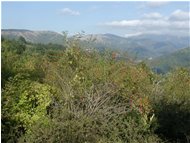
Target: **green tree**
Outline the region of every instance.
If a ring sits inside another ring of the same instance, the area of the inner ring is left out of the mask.
[[[20,36],[18,39],[19,42],[26,44],[27,43],[24,37]]]
[[[2,141],[5,142],[9,141],[13,142],[17,140],[21,135],[21,134],[29,131],[32,125],[40,119],[46,117],[47,113],[47,107],[50,106],[51,100],[54,94],[54,90],[49,86],[45,84],[41,84],[37,82],[33,81],[30,80],[27,75],[17,74],[14,78],[10,79],[10,80],[5,86],[5,88],[2,93]]]

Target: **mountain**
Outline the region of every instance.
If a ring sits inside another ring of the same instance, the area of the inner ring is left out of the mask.
[[[127,52],[129,56],[137,60],[153,59],[160,56],[169,54],[174,52],[185,47],[189,47],[190,37],[180,37],[168,35],[157,35],[149,34],[130,37],[126,38],[127,37],[122,37],[115,35],[107,33],[108,34],[91,34],[82,36],[80,39],[81,46],[85,48],[92,47],[97,49],[101,51],[105,50],[107,48],[112,50],[119,51],[122,53]],[[63,44],[64,42],[63,43],[64,36],[61,34],[55,32],[49,31],[39,31],[23,30],[11,29],[1,30],[2,37],[13,39],[17,39],[21,36],[24,37],[26,41],[34,43],[41,43],[46,44],[50,43],[59,44]],[[74,36],[69,38],[73,40]]]
[[[82,38],[81,39],[84,45],[84,43],[89,45],[90,46],[95,47],[99,49],[103,49],[103,48],[107,47],[114,50],[120,50],[118,51],[128,52],[128,54],[139,59],[144,60],[142,59],[153,58],[158,57],[162,55],[166,55],[173,52],[183,48],[189,46],[190,37],[181,37],[166,35],[142,35],[125,38],[126,37],[120,37],[115,35],[109,34],[97,34],[95,35],[87,35]]]
[[[169,71],[178,67],[185,67],[190,68],[190,47],[182,49],[181,49],[177,51],[170,54],[169,54],[162,56],[159,57],[147,62],[150,67],[155,71],[159,73],[165,73]]]
[[[6,29],[4,30],[5,29],[1,30],[1,35],[6,38],[13,39],[17,39],[21,36],[24,37],[27,42],[38,43],[46,44],[50,43],[57,44],[63,44],[63,36],[60,34],[55,32],[49,31],[35,31],[20,29]]]

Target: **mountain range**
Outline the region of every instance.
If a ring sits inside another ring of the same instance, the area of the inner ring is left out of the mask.
[[[125,52],[126,51],[131,55],[135,56],[138,59],[154,58],[157,57],[171,53],[178,50],[189,46],[190,37],[181,37],[166,35],[142,35],[125,38],[110,34],[98,34],[96,35],[88,35],[82,38],[82,41],[90,44],[97,48],[101,49],[101,48],[105,47]]]
[[[130,56],[137,60],[156,59],[154,58],[165,56],[184,48],[189,47],[190,43],[190,36],[188,37],[182,37],[167,35],[156,35],[151,34],[141,35],[130,37],[123,37],[111,34],[107,33],[109,34],[90,34],[80,37],[80,42],[83,47],[92,47],[101,50],[108,48],[112,50],[123,52],[127,52]],[[24,37],[27,42],[38,43],[49,44],[47,43],[59,44],[63,44],[64,39],[64,35],[56,32],[50,31],[34,31],[21,29],[2,29],[1,32],[2,37],[8,38],[11,39],[18,39],[20,36]],[[74,37],[74,36],[69,37],[69,39],[75,38]]]

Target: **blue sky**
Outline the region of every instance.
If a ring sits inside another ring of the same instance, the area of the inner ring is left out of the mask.
[[[72,34],[79,32],[83,30],[86,33],[110,33],[128,37],[129,36],[151,33],[158,34],[166,34],[181,35],[183,36],[189,34],[190,12],[190,2],[167,2],[163,1],[159,2],[134,2],[130,1],[126,2],[13,2],[2,2],[2,29],[18,29],[41,30],[50,30],[58,32],[67,31]]]

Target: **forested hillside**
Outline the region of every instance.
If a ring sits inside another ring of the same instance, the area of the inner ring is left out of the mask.
[[[165,75],[158,75],[154,73],[143,63],[136,63],[130,60],[116,60],[116,55],[108,51],[101,53],[90,47],[86,50],[79,46],[78,40],[74,40],[70,41],[66,39],[67,43],[63,46],[54,44],[36,44],[28,43],[23,37],[16,40],[2,39],[1,44],[1,61],[2,89],[1,126],[1,134],[2,142],[11,142],[42,143],[47,142],[54,143],[163,143],[167,142],[174,143],[186,143],[190,142],[190,73],[189,69],[182,68],[174,70]]]
[[[20,37],[24,37],[27,42],[38,43],[47,44],[51,43],[56,44],[63,44],[62,39],[63,39],[63,35],[60,34],[56,32],[50,31],[34,31],[22,29],[4,29],[1,31],[2,36],[8,39],[14,40],[12,39],[14,39],[18,40]]]
[[[86,34],[82,31],[80,34],[73,35],[68,38],[68,40],[70,40],[75,39],[77,35],[80,37],[80,43],[83,48],[86,47],[93,47],[100,51],[104,51],[106,49],[114,50],[123,53],[123,52],[127,52],[130,57],[136,60],[144,60],[150,58],[154,59],[154,58],[172,53],[185,47],[189,46],[190,37],[188,36],[181,36],[163,35],[145,34],[137,36],[127,37],[123,37],[112,34]],[[18,40],[21,37],[26,38],[24,39],[28,42],[46,44],[52,43],[55,44],[59,44],[64,45],[65,43],[63,42],[64,34],[62,34],[52,31],[36,31],[17,29],[2,29],[2,37],[4,37],[10,39],[14,39]]]
[[[185,48],[177,51],[170,54],[165,55],[154,59],[148,62],[148,63],[153,69],[155,71],[159,73],[167,73],[167,72],[179,67],[183,67],[190,68],[190,47],[186,48]]]

